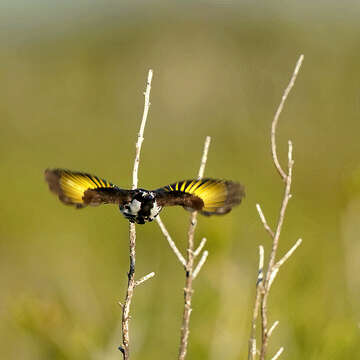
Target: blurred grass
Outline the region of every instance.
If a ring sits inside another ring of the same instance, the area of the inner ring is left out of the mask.
[[[78,211],[62,206],[48,191],[42,177],[45,167],[64,167],[92,172],[122,186],[130,186],[135,141],[143,106],[143,91],[148,67],[155,69],[150,110],[139,174],[141,186],[152,189],[197,174],[205,135],[213,136],[206,172],[208,176],[239,180],[246,185],[247,196],[243,204],[226,217],[199,219],[197,238],[207,237],[210,256],[195,286],[189,359],[218,359],[220,348],[225,359],[240,359],[246,356],[257,263],[257,246],[263,243],[269,252],[270,244],[256,214],[255,203],[260,202],[270,224],[275,223],[283,189],[271,162],[269,147],[269,130],[272,117],[299,53],[305,53],[304,66],[280,120],[278,135],[280,160],[286,160],[286,140],[293,139],[295,161],[293,193],[280,246],[280,253],[285,252],[300,235],[305,242],[282,271],[272,291],[269,317],[281,320],[270,344],[274,353],[280,344],[285,346],[287,357],[293,359],[338,359],[359,357],[359,294],[357,238],[359,179],[359,62],[358,21],[351,13],[358,9],[348,6],[339,10],[334,3],[323,11],[304,3],[298,13],[293,9],[249,4],[221,6],[204,2],[200,5],[177,5],[170,9],[158,0],[126,15],[119,11],[108,17],[95,16],[77,26],[35,27],[10,36],[1,45],[0,70],[0,150],[2,195],[0,209],[0,317],[1,359],[118,359],[120,309],[116,302],[124,296],[128,263],[127,224],[116,209],[108,207]],[[176,357],[182,305],[183,273],[155,224],[138,227],[138,276],[155,270],[157,276],[136,291],[131,325],[134,357],[148,359]],[[180,247],[184,249],[188,217],[182,209],[169,209],[161,215]]]

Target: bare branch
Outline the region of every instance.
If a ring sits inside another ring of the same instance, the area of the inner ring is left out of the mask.
[[[186,268],[186,261],[185,259],[177,247],[175,243],[172,239],[170,235],[162,221],[160,217],[160,215],[159,214],[156,218],[156,220],[160,228],[168,242],[175,255],[176,255],[181,264]]]
[[[207,240],[205,239],[207,238],[203,238],[200,243],[198,247],[194,252],[194,256],[197,257],[200,253],[205,245]]]
[[[260,218],[266,231],[269,233],[272,238],[274,238],[274,233],[271,229],[267,223],[266,219],[259,204],[256,204],[256,208],[258,212]]]
[[[259,248],[259,266],[258,271],[257,286],[261,283],[262,283],[263,279],[263,275],[264,261],[264,249],[262,245],[260,245]]]
[[[304,58],[304,55],[301,55],[298,60],[291,78],[289,83],[283,94],[280,104],[277,110],[272,123],[271,130],[271,146],[273,159],[275,166],[281,177],[285,181],[287,175],[282,168],[278,160],[277,152],[276,147],[276,129],[279,117],[283,109],[286,100],[294,84]]]
[[[193,288],[192,290],[193,272],[193,267],[194,257],[193,253],[194,245],[194,234],[197,222],[196,217],[198,212],[192,212],[190,219],[190,224],[188,232],[188,249],[187,254],[188,254],[186,266],[186,278],[184,290],[184,303],[183,318],[182,322],[180,344],[178,360],[184,360],[186,356],[188,344],[189,331],[190,317],[192,310],[191,306],[192,300]]]
[[[293,162],[292,154],[293,148],[291,140],[289,140],[288,143],[288,167],[289,169],[292,168]]]
[[[193,272],[193,279],[195,279],[203,266],[206,261],[207,258],[209,253],[205,250],[202,255],[198,264]]]
[[[208,153],[211,140],[211,136],[207,136],[205,140],[204,148],[200,166],[198,175],[198,179],[199,179],[203,178],[206,164],[207,160]]]
[[[276,253],[278,246],[279,239],[287,207],[289,199],[292,197],[290,193],[292,178],[292,170],[294,163],[292,156],[292,144],[289,140],[288,159],[289,157],[288,168],[288,174],[285,181],[285,189],[284,196],[281,208],[277,226],[276,231],[274,235],[274,239],[272,249],[270,256],[269,266],[267,270],[271,270],[275,262]],[[270,275],[269,271],[267,273],[267,279],[265,285],[266,286],[269,281]]]
[[[178,360],[184,360],[186,356],[188,344],[189,331],[190,317],[192,310],[191,306],[192,300],[193,289],[192,288],[192,282],[194,278],[194,274],[193,270],[195,254],[194,256],[194,235],[197,222],[197,212],[192,212],[190,219],[190,223],[188,233],[187,258],[186,267],[186,277],[184,291],[184,305],[180,344]],[[203,153],[200,166],[198,175],[198,179],[203,178],[211,138],[207,136],[205,141]],[[204,262],[205,262],[207,255],[205,255]],[[200,271],[202,265],[201,265],[198,271]]]
[[[302,243],[302,239],[298,239],[297,241],[289,251],[273,266],[271,276],[270,275],[269,287],[271,287],[272,283],[274,280],[280,268],[290,257],[301,244]]]
[[[129,330],[130,308],[136,282],[134,278],[135,273],[136,255],[136,232],[134,223],[130,223],[129,230],[129,240],[130,262],[130,266],[128,274],[128,285],[125,300],[122,306],[122,346],[119,348],[123,355],[124,360],[128,360],[130,355],[129,352],[129,345],[130,341],[129,336]],[[135,158],[133,170],[133,180],[132,189],[136,189],[138,185],[138,170],[140,159],[140,154],[142,145],[145,126],[150,105],[150,94],[152,77],[153,73],[151,68],[148,73],[147,84],[146,90],[144,95],[145,97],[144,110],[136,146]]]
[[[282,353],[284,349],[282,346],[278,351],[272,358],[271,360],[277,360],[280,356]]]
[[[265,280],[262,279],[262,272],[259,271],[253,316],[251,334],[249,341],[249,347],[248,360],[255,360],[257,355],[256,338],[256,324],[259,308],[261,316],[261,335],[260,360],[265,360],[266,353],[269,339],[272,333],[278,324],[278,320],[268,330],[267,302],[271,285],[280,267],[292,254],[300,244],[301,240],[296,243],[281,260],[276,263],[275,262],[280,236],[289,199],[291,198],[291,193],[292,171],[294,163],[292,156],[292,142],[288,141],[288,166],[287,173],[283,170],[279,162],[276,147],[276,133],[278,121],[286,100],[294,84],[304,57],[302,54],[298,60],[288,85],[285,90],[272,122],[271,129],[271,144],[272,158],[275,166],[281,178],[285,183],[284,194],[276,227],[275,232],[269,226],[259,204],[255,205],[262,223],[265,229],[273,239],[272,248],[269,258],[269,261],[265,275]],[[277,359],[282,354],[283,347],[274,355],[273,360]]]
[[[297,240],[297,241],[291,249],[275,264],[275,268],[276,267],[280,268],[290,257],[294,252],[301,244],[302,243],[302,239],[301,238]]]
[[[303,55],[301,55],[295,67],[295,69],[288,85],[284,92],[283,96],[272,123],[271,134],[271,145],[274,164],[278,171],[283,181],[285,181],[285,186],[284,195],[281,207],[278,221],[275,233],[273,239],[273,243],[265,279],[264,288],[261,304],[262,334],[262,343],[261,347],[260,360],[265,360],[266,353],[269,339],[267,326],[268,322],[267,315],[267,301],[271,285],[276,275],[278,270],[274,271],[274,267],[277,250],[281,231],[289,199],[292,197],[290,192],[292,179],[292,170],[294,163],[292,156],[292,144],[289,140],[288,155],[288,173],[286,174],[282,169],[278,161],[276,149],[276,139],[275,139],[277,123],[283,107],[288,95],[294,84],[297,75],[303,60]]]
[[[270,328],[268,332],[268,337],[271,337],[272,333],[278,325],[279,323],[278,319],[277,321],[274,322],[274,323]]]
[[[254,307],[253,312],[253,316],[251,329],[251,333],[249,343],[248,360],[255,360],[257,352],[256,339],[256,325],[258,316],[261,297],[263,286],[262,282],[263,280],[264,253],[264,248],[260,244],[259,249],[259,263],[258,274],[256,284],[256,294]]]
[[[144,141],[144,131],[147,119],[147,117],[150,105],[150,99],[151,83],[153,75],[153,72],[151,68],[148,73],[147,84],[146,90],[144,94],[145,100],[143,115],[136,145],[136,149],[134,165],[133,170],[133,180],[132,189],[136,189],[138,186],[138,170],[140,159],[140,155],[143,139]]]
[[[155,276],[155,272],[152,272],[148,274],[139,279],[140,280],[135,281],[135,286],[137,286],[143,283],[151,278]]]

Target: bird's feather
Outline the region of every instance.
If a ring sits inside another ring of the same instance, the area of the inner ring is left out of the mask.
[[[158,204],[162,206],[182,205],[186,209],[194,211],[199,211],[204,215],[211,215],[215,214],[219,215],[229,213],[234,206],[239,205],[244,195],[245,197],[244,187],[238,183],[224,180],[212,179],[207,178],[203,179],[194,179],[177,182],[166,186],[155,191]]]
[[[121,189],[106,180],[90,174],[78,172],[74,172],[63,169],[47,169],[45,172],[45,179],[48,183],[51,191],[58,195],[59,199],[66,204],[73,205],[78,208],[82,208],[88,205],[96,206],[102,204],[110,203],[117,204],[123,204],[131,200],[131,195],[129,190]]]

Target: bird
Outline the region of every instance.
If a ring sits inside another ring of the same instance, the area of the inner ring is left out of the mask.
[[[191,212],[196,211],[205,216],[229,214],[233,207],[239,204],[245,195],[244,186],[236,182],[226,180],[206,178],[179,181],[155,190],[147,190],[140,188],[132,190],[123,189],[106,180],[84,172],[72,171],[66,169],[56,168],[44,170],[45,179],[49,186],[50,191],[56,194],[61,202],[79,209],[89,206],[97,206],[103,204],[117,204],[123,216],[132,223],[143,224],[153,221],[159,214],[164,207],[178,205]]]

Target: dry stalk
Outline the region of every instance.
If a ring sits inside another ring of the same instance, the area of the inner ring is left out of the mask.
[[[156,218],[156,220],[160,228],[168,242],[175,255],[176,255],[181,264],[186,268],[186,261],[185,259],[177,247],[175,243],[172,239],[170,235],[162,221],[160,216],[159,214]]]
[[[273,163],[281,178],[285,183],[284,194],[275,233],[268,224],[259,204],[256,205],[257,210],[261,221],[265,229],[272,239],[272,247],[264,280],[262,276],[262,269],[259,269],[259,275],[257,280],[257,284],[250,339],[248,357],[249,360],[255,360],[258,353],[256,342],[256,325],[260,308],[261,326],[261,342],[259,356],[259,360],[265,360],[269,339],[274,330],[278,324],[278,320],[268,329],[268,298],[271,286],[280,268],[290,257],[301,243],[301,238],[296,243],[280,260],[276,262],[276,258],[279,240],[288,203],[291,197],[291,191],[292,173],[294,162],[292,156],[292,142],[288,141],[288,155],[287,174],[282,168],[279,162],[276,147],[276,132],[278,120],[288,96],[294,84],[302,63],[304,57],[302,54],[298,60],[289,83],[285,90],[272,122],[271,129],[271,147]],[[282,346],[272,359],[278,359],[283,351]],[[260,263],[262,255],[260,251]]]
[[[197,212],[192,212],[190,216],[190,223],[188,232],[187,255],[186,260],[176,246],[165,226],[158,215],[156,219],[159,226],[170,246],[180,263],[184,266],[186,277],[184,291],[184,304],[183,317],[181,329],[179,353],[178,358],[180,360],[184,360],[186,356],[188,345],[190,317],[192,311],[191,302],[192,304],[193,285],[193,281],[198,275],[208,256],[208,251],[203,251],[200,260],[195,268],[194,265],[195,259],[201,254],[206,242],[206,238],[202,239],[198,247],[195,250],[194,237],[197,221]],[[211,138],[208,136],[205,141],[204,148],[198,175],[198,180],[203,177],[207,159]]]
[[[271,359],[272,360],[277,360],[280,356],[282,353],[284,349],[282,346],[278,351]]]
[[[183,318],[182,322],[180,342],[179,355],[178,359],[181,360],[185,359],[187,351],[189,334],[190,330],[189,331],[190,318],[192,310],[191,306],[193,290],[192,285],[193,277],[194,255],[194,236],[195,230],[197,223],[197,212],[193,212],[190,217],[190,224],[188,234],[187,256],[186,271],[186,277],[184,291],[184,303]]]
[[[130,356],[130,349],[129,345],[130,341],[129,328],[130,312],[130,308],[135,287],[141,284],[155,275],[153,272],[136,281],[135,278],[136,250],[136,231],[134,223],[130,223],[129,230],[129,239],[130,265],[128,275],[128,284],[124,304],[121,305],[122,309],[122,346],[119,348],[123,355],[123,360],[128,360]],[[132,189],[136,189],[138,186],[138,170],[140,159],[140,155],[143,139],[144,141],[144,131],[150,104],[150,96],[152,76],[154,74],[150,68],[148,74],[146,90],[144,94],[145,100],[143,115],[136,145],[136,149],[132,180]]]
[[[257,352],[256,337],[256,327],[260,304],[263,287],[263,277],[264,255],[264,250],[263,246],[259,246],[259,262],[258,275],[256,283],[256,290],[255,303],[253,311],[253,316],[251,329],[251,333],[249,341],[248,360],[255,360]]]
[[[198,263],[198,264],[193,271],[193,279],[195,279],[199,273],[206,261],[208,256],[209,252],[205,250],[202,254],[202,256]],[[195,253],[194,254],[196,257]]]
[[[195,273],[194,270],[194,261],[195,257],[194,244],[194,236],[197,223],[197,212],[193,212],[190,217],[190,221],[188,233],[187,258],[186,269],[186,276],[184,292],[184,304],[183,319],[182,323],[179,353],[178,360],[184,360],[186,356],[188,344],[190,318],[192,310],[191,306],[193,290],[192,285],[193,280],[197,275],[205,261],[209,252],[204,252],[203,256],[198,265]],[[208,136],[205,141],[204,148],[199,171],[198,176],[198,180],[203,177],[207,159],[211,138]],[[199,247],[201,247],[200,243]]]

